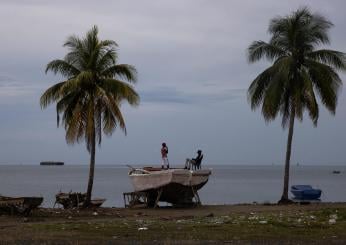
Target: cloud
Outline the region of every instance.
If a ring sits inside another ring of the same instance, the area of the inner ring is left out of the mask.
[[[178,104],[193,104],[195,105],[209,103],[215,103],[228,101],[240,97],[244,97],[246,93],[246,89],[234,89],[218,90],[214,88],[214,84],[211,84],[204,89],[196,89],[196,91],[182,91],[175,88],[169,87],[162,87],[150,90],[139,91],[141,98],[141,102],[145,103]]]
[[[32,101],[33,97],[33,95],[38,96],[38,91],[42,90],[42,85],[35,84],[35,83],[23,81],[19,80],[13,76],[9,75],[0,74],[0,104],[27,103],[28,101]]]

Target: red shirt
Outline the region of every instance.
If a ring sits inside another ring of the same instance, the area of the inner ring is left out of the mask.
[[[168,153],[168,148],[167,147],[163,147],[162,146],[161,151],[162,158],[166,158]]]

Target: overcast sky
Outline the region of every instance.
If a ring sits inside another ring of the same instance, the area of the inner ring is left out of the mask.
[[[0,0],[0,116],[0,163],[21,164],[35,164],[46,160],[64,161],[68,164],[88,164],[89,157],[84,144],[70,146],[66,145],[64,128],[56,128],[55,105],[41,111],[39,98],[43,91],[62,78],[44,72],[46,64],[53,59],[62,58],[66,52],[62,45],[68,36],[74,34],[81,36],[94,25],[98,25],[101,39],[114,39],[119,45],[119,62],[134,65],[138,71],[138,82],[136,88],[141,97],[141,105],[135,109],[124,105],[122,109],[127,125],[128,135],[124,136],[119,130],[112,137],[103,139],[101,148],[97,149],[97,164],[160,164],[160,143],[167,142],[169,149],[169,158],[173,166],[182,165],[185,158],[194,156],[197,149],[203,149],[206,164],[283,164],[286,149],[287,131],[281,128],[281,118],[267,125],[258,111],[252,112],[245,95],[250,82],[269,64],[265,62],[249,65],[246,59],[246,49],[253,40],[268,40],[267,27],[271,18],[288,14],[303,5],[326,16],[335,26],[330,30],[331,44],[328,48],[346,52],[346,27],[345,16],[346,2],[342,0],[287,1],[269,0],[254,1],[208,0],[166,0],[82,1]],[[296,123],[293,139],[292,163],[305,164],[346,164],[346,89],[341,92],[335,117],[321,109],[318,127],[314,128],[309,118],[305,117],[303,123]],[[346,80],[345,74],[341,74],[342,80]]]

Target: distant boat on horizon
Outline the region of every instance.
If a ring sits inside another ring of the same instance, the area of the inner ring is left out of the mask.
[[[64,165],[64,162],[54,161],[44,161],[39,163],[41,164],[39,165],[44,166],[60,166]]]

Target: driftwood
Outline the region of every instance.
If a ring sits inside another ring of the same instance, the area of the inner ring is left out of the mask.
[[[64,209],[79,208],[83,207],[84,203],[86,199],[86,193],[72,192],[67,193],[59,192],[56,196],[56,200],[54,206],[58,204],[62,205]],[[92,207],[98,207],[102,205],[106,200],[107,199],[92,199],[90,205]]]

